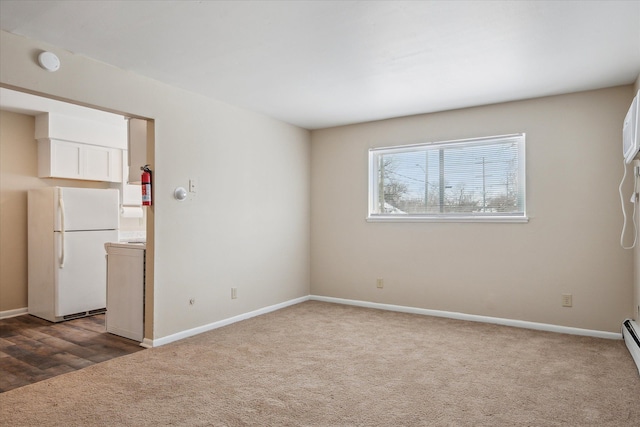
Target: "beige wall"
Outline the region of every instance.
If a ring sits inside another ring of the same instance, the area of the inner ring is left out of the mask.
[[[27,308],[27,190],[45,186],[68,186],[104,188],[109,184],[58,179],[37,179],[37,144],[35,138],[35,124],[34,117],[26,115],[0,110],[0,312]]]
[[[619,332],[620,321],[632,312],[632,254],[617,245],[621,223],[617,187],[621,176],[620,125],[633,95],[632,86],[321,130],[311,133],[281,122],[160,83],[38,42],[0,31],[0,84],[155,120],[154,200],[153,217],[154,339],[312,293],[316,294]],[[528,208],[532,220],[527,224],[387,224],[366,222],[367,149],[371,147],[512,133],[527,132]],[[37,66],[36,57],[41,50],[53,50],[62,60],[60,71],[50,74]],[[199,192],[180,204],[172,198],[174,188],[187,185],[191,176],[199,179]],[[560,293],[574,294],[574,308],[560,308]],[[375,289],[377,277],[385,278],[385,289]],[[230,287],[238,287],[238,299],[230,300]]]
[[[319,295],[553,324],[619,333],[621,321],[632,312],[633,261],[631,251],[625,251],[618,245],[622,221],[617,189],[622,175],[621,136],[622,121],[632,97],[632,85],[609,89],[340,127],[312,132],[312,266],[311,293]],[[367,154],[368,148],[506,134],[526,132],[527,205],[530,222],[525,224],[459,223],[369,223],[364,220],[367,214]],[[561,308],[562,293],[573,293],[573,308]],[[384,289],[376,289],[376,278],[384,278]]]
[[[0,31],[0,84],[21,88],[118,112],[155,119],[154,194],[153,222],[155,231],[151,250],[154,255],[153,320],[153,338],[159,338],[309,294],[309,235],[310,137],[308,131],[269,118],[160,83],[57,48]],[[61,69],[54,73],[46,72],[37,65],[36,56],[41,50],[51,50],[61,58]],[[198,179],[199,191],[183,203],[172,198],[175,187],[186,186],[192,176]],[[230,287],[238,287],[238,299],[230,300]],[[195,305],[188,304],[193,297]]]

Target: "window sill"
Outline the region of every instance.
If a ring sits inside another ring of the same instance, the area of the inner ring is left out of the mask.
[[[528,223],[530,219],[526,216],[486,216],[482,217],[474,216],[452,216],[430,217],[415,215],[371,215],[366,218],[367,222],[443,222],[472,223]]]

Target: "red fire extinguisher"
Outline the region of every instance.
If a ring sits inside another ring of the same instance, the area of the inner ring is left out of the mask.
[[[146,165],[141,168],[142,172],[141,177],[142,204],[144,206],[150,206],[152,203],[152,196],[151,175],[151,171],[148,166],[150,165]]]

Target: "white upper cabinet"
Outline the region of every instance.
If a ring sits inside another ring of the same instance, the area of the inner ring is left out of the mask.
[[[122,173],[121,150],[112,148],[52,139],[39,139],[38,144],[38,176],[45,178],[64,178],[95,181],[122,182]]]
[[[67,142],[44,139],[38,142],[38,177],[60,177],[76,179],[81,179],[83,170],[84,169],[81,164],[83,155],[82,150],[82,145]]]
[[[128,183],[141,183],[141,168],[147,164],[146,152],[147,142],[147,120],[131,118],[128,122],[128,158],[127,163],[129,166]]]
[[[54,113],[44,113],[35,117],[35,139],[53,139],[121,149],[127,149],[127,121],[122,116],[110,115],[106,115],[104,120],[99,121],[76,117],[72,117]]]
[[[122,182],[122,151],[127,149],[127,122],[122,118],[102,122],[50,113],[37,115],[35,120],[36,128],[35,136],[38,141],[38,177],[66,178],[84,180],[114,182]]]

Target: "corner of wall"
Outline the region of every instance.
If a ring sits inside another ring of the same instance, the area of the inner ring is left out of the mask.
[[[636,321],[640,321],[640,248],[636,247],[634,250],[634,278],[633,276],[634,296],[633,313],[632,318]],[[634,94],[640,91],[640,74],[639,74],[634,84]],[[634,165],[636,165],[636,161],[634,161]]]

